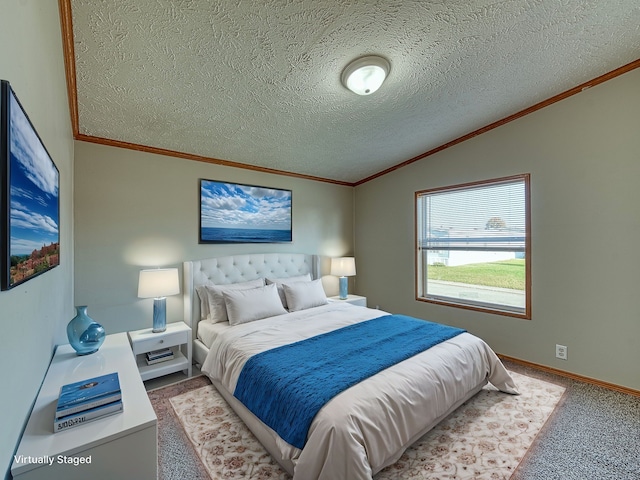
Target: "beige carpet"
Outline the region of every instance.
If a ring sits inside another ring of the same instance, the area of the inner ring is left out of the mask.
[[[517,396],[502,394],[489,385],[409,448],[397,463],[375,475],[375,480],[428,479],[509,479],[565,392],[564,387],[512,372],[521,394]],[[200,378],[193,382],[193,390],[183,384],[179,389],[169,386],[164,393],[198,456],[212,479],[290,479],[289,475],[280,468],[228,406],[212,385]],[[172,396],[172,387],[177,394]]]

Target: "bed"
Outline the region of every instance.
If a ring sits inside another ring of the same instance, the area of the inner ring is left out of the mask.
[[[339,334],[347,330],[396,319],[387,312],[351,305],[345,302],[328,302],[321,291],[320,258],[313,255],[289,253],[240,255],[184,262],[184,297],[185,319],[193,329],[194,359],[221,394],[277,462],[296,479],[370,479],[383,468],[396,462],[405,449],[490,382],[501,392],[517,394],[516,386],[496,355],[484,341],[466,332],[454,332],[452,337],[379,371],[338,393],[318,410],[305,433],[304,444],[284,441],[284,434],[253,407],[255,414],[236,398],[241,385],[254,384],[243,376],[255,358],[299,344],[301,340]],[[222,318],[216,317],[220,304],[227,309]],[[280,309],[273,298],[281,299]]]

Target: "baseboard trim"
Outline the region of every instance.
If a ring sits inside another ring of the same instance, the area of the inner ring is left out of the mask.
[[[634,396],[640,397],[640,390],[637,390],[611,383],[580,375],[554,368],[520,359],[506,355],[498,354],[499,358],[542,371],[590,384],[627,394]]]

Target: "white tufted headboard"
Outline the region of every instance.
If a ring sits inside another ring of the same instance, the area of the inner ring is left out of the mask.
[[[230,284],[252,280],[262,277],[274,277],[278,278],[295,276],[310,273],[313,279],[320,278],[320,258],[315,255],[292,253],[270,253],[266,254],[246,254],[183,262],[184,321],[192,328],[192,339],[197,339],[197,327],[200,320],[200,305],[198,295],[194,289],[199,286],[208,283],[219,284]]]

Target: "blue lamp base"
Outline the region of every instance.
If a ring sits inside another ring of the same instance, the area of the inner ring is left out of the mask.
[[[342,300],[346,300],[348,297],[348,279],[346,276],[343,276],[339,277],[339,298]]]
[[[154,298],[153,317],[153,326],[152,333],[158,333],[166,331],[166,297]]]

